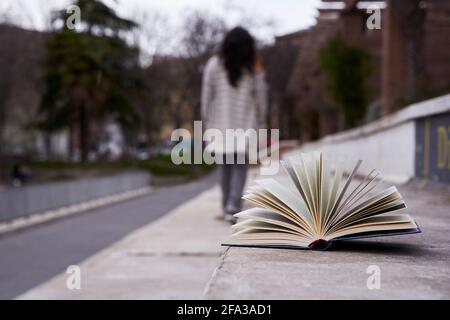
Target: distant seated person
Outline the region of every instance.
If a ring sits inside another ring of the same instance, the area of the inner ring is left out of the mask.
[[[22,186],[23,184],[27,182],[31,175],[31,170],[27,166],[22,163],[16,163],[13,167],[11,173],[12,182],[13,186],[18,187]]]

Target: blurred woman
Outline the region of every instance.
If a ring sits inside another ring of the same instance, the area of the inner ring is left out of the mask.
[[[219,54],[211,58],[206,65],[203,76],[202,93],[202,116],[205,127],[209,129],[219,129],[225,138],[225,129],[258,129],[264,122],[267,103],[266,98],[266,86],[262,69],[257,59],[255,40],[248,31],[241,27],[237,27],[228,32],[223,41]],[[226,140],[223,145],[215,144],[213,148],[215,153],[223,157],[224,163],[221,167],[222,206],[224,217],[227,221],[235,222],[233,215],[241,210],[241,199],[246,181],[247,169],[247,164],[238,164],[237,159],[247,150],[236,148],[235,144]],[[226,158],[234,159],[233,163],[227,163]]]

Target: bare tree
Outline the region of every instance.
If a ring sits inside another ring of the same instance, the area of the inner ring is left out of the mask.
[[[267,17],[259,15],[254,12],[250,12],[243,7],[240,1],[233,0],[225,0],[223,8],[224,16],[232,18],[234,24],[241,26],[250,30],[257,39],[259,45],[264,46],[270,44],[275,33],[277,25],[277,21],[276,21],[271,17]]]
[[[269,127],[274,128],[280,128],[282,138],[289,138],[293,135],[290,129],[296,124],[293,124],[294,116],[293,104],[287,90],[289,81],[297,59],[298,51],[298,46],[288,43],[278,43],[266,46],[260,50],[263,64],[265,68],[266,77],[269,87],[269,100],[267,117],[266,121]]]
[[[143,89],[136,98],[135,105],[139,115],[140,137],[144,137],[150,144],[156,140],[164,122],[166,115],[170,113],[172,108],[169,97],[176,87],[176,82],[174,81],[177,77],[174,73],[172,59],[165,57],[171,50],[174,43],[170,26],[167,17],[156,10],[149,12],[137,7],[133,11],[133,16],[138,26],[130,35],[130,40],[133,46],[140,48],[141,58],[141,69],[137,71],[140,84]]]
[[[182,98],[190,105],[192,112],[192,121],[200,119],[200,100],[202,71],[207,59],[217,51],[221,41],[227,29],[225,21],[221,17],[212,15],[207,12],[197,11],[191,11],[186,15],[183,26],[183,32],[182,43],[184,63],[183,66],[183,81],[184,79]]]
[[[140,48],[141,56],[141,61],[144,66],[152,65],[151,64],[155,56],[159,56],[169,54],[175,45],[175,41],[172,36],[173,32],[169,24],[168,17],[157,10],[150,11],[143,11],[141,8],[137,7],[133,10],[133,19],[139,26],[131,32],[131,41],[133,45]]]
[[[0,55],[0,161],[2,164],[3,154],[3,138],[4,127],[6,122],[8,98],[10,94],[11,88],[11,65],[8,60],[3,56],[5,55]]]

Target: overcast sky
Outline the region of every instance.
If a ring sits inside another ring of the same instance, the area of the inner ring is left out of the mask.
[[[221,15],[232,26],[243,19],[242,10],[245,11],[244,18],[249,19],[255,24],[262,24],[266,26],[268,21],[274,22],[274,26],[266,27],[255,27],[254,33],[261,37],[268,38],[274,35],[284,34],[308,27],[313,24],[316,13],[320,0],[105,0],[105,2],[113,6],[119,14],[125,17],[131,17],[137,9],[151,13],[156,11],[167,17],[171,25],[176,28],[186,10],[198,9]],[[72,1],[64,0],[0,0],[0,13],[7,11],[12,13],[16,23],[28,28],[34,28],[42,30],[45,26],[44,17],[50,10],[57,8],[63,8]]]

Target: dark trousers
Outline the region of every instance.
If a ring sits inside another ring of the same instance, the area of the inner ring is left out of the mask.
[[[226,164],[224,160],[224,164],[221,165],[221,178],[222,200],[222,207],[225,213],[230,214],[234,214],[241,211],[242,203],[242,197],[244,189],[246,183],[247,173],[247,165],[245,164]]]

